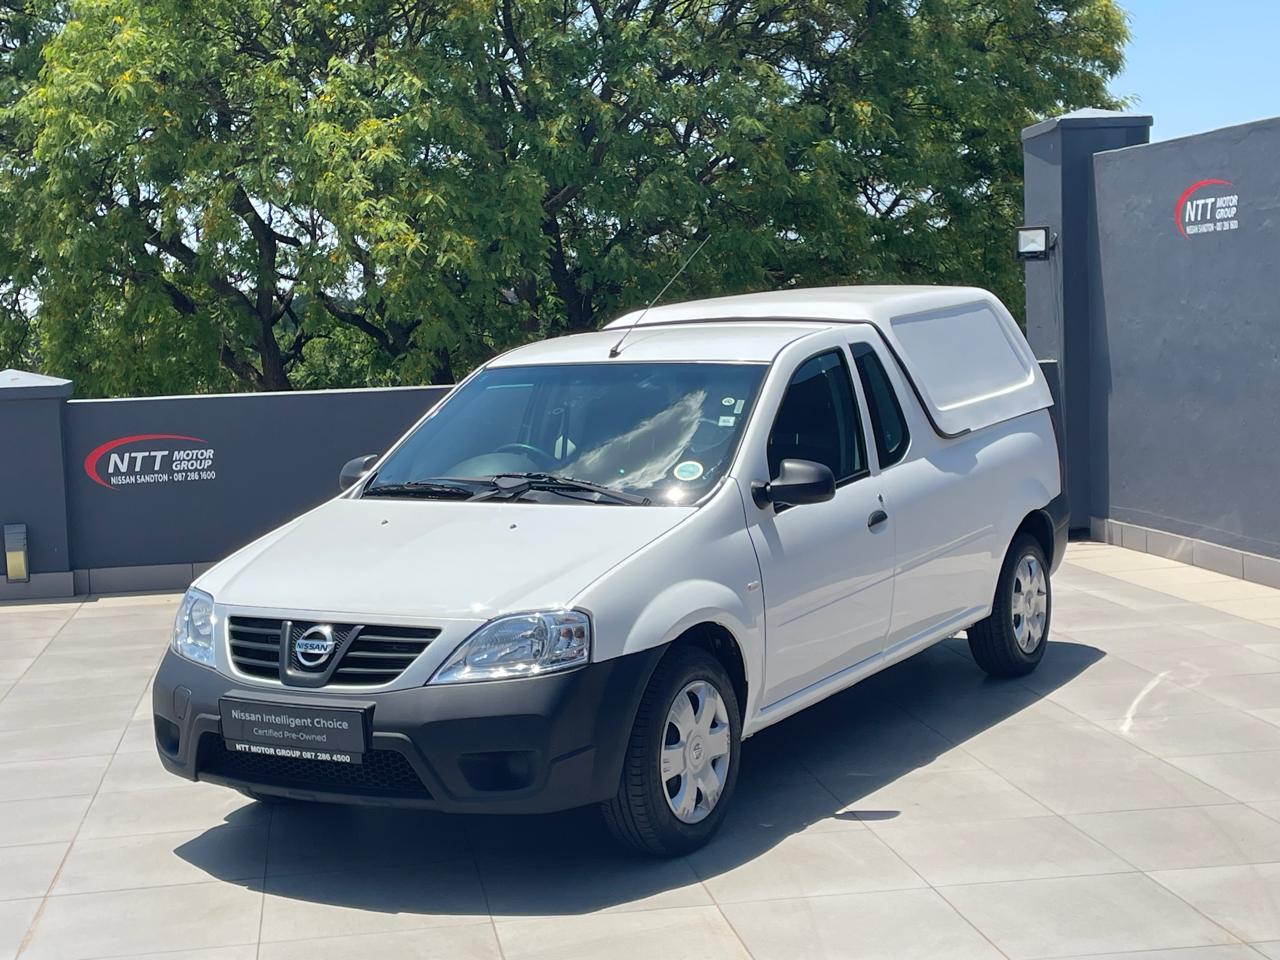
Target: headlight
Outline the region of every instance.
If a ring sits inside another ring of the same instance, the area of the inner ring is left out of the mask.
[[[585,613],[570,609],[508,616],[491,621],[462,643],[431,679],[429,683],[450,683],[533,676],[580,666],[589,662],[591,643],[591,621]]]
[[[185,595],[176,615],[170,648],[178,654],[196,662],[210,666],[214,666],[214,645],[215,627],[214,602],[212,597],[196,589],[189,589]]]

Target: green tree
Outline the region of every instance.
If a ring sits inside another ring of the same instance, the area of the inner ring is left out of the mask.
[[[38,302],[35,287],[40,262],[24,241],[20,224],[29,207],[20,199],[34,181],[35,170],[30,158],[30,139],[13,108],[34,82],[40,69],[42,48],[61,20],[57,5],[47,0],[0,0],[0,199],[0,289],[0,367],[40,366],[40,353],[35,318]]]
[[[38,272],[15,283],[34,292],[43,361],[91,392],[150,392],[452,380],[494,352],[531,338],[593,327],[656,293],[696,242],[711,239],[669,297],[826,282],[967,282],[991,287],[1016,306],[1022,286],[1008,247],[1021,208],[1020,128],[1045,114],[1087,105],[1113,106],[1104,84],[1120,67],[1125,20],[1111,0],[729,0],[454,0],[73,0],[11,116],[29,138],[23,188],[15,193],[17,247],[38,257]]]

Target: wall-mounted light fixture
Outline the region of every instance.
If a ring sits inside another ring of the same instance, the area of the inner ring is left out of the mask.
[[[11,583],[29,582],[30,577],[27,541],[27,528],[25,524],[5,524],[3,528],[3,541],[6,569],[6,580]]]
[[[1019,226],[1016,232],[1016,256],[1019,261],[1048,259],[1050,252],[1056,244],[1057,236],[1046,226]]]

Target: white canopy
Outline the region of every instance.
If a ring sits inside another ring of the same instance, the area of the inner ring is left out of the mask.
[[[878,330],[915,386],[937,428],[948,436],[974,430],[1052,405],[1052,397],[1032,351],[1011,315],[994,295],[980,288],[929,286],[851,286],[792,290],[709,299],[634,311],[612,322],[609,327],[687,324],[732,320],[804,320],[827,324],[868,323]]]

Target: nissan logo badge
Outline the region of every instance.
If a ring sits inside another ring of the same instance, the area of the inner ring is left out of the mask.
[[[305,631],[302,636],[295,641],[294,653],[299,663],[308,668],[315,668],[324,664],[333,653],[336,647],[336,643],[333,637],[333,627],[327,624],[314,626]]]

